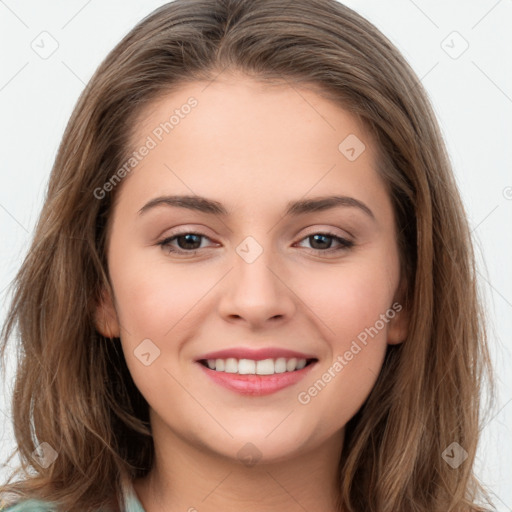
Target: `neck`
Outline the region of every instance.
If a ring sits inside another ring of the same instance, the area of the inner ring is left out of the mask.
[[[134,487],[146,512],[211,512],[236,510],[269,512],[285,510],[291,512],[309,510],[321,510],[327,512],[337,512],[339,455],[343,444],[343,432],[338,432],[313,450],[300,452],[285,460],[243,462],[214,453],[208,447],[195,445],[177,436],[168,429],[153,428],[155,451],[154,465],[148,475],[134,481]],[[250,454],[251,448],[247,446],[246,451]]]

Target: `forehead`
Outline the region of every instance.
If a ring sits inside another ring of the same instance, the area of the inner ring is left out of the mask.
[[[150,146],[123,184],[134,201],[169,192],[193,194],[222,198],[227,195],[237,204],[255,201],[255,207],[285,199],[283,194],[295,199],[309,195],[324,195],[335,190],[344,194],[360,195],[365,202],[386,202],[385,187],[376,169],[377,146],[365,127],[355,116],[311,89],[283,84],[265,84],[246,77],[228,76],[209,82],[188,83],[147,105],[139,115],[132,130],[131,148],[135,151]]]
[[[213,140],[228,145],[231,140],[233,147],[241,136],[249,134],[253,142],[242,148],[245,154],[252,149],[262,149],[258,144],[265,141],[267,150],[282,147],[301,135],[309,137],[312,143],[306,149],[310,151],[318,146],[319,139],[327,137],[326,144],[332,146],[332,135],[335,139],[356,132],[361,139],[370,139],[364,125],[357,118],[332,100],[326,98],[325,93],[315,84],[298,86],[286,82],[270,83],[259,81],[242,75],[230,74],[218,77],[211,82],[191,82],[182,84],[172,91],[153,100],[139,113],[132,129],[131,145],[138,146],[150,134],[158,145],[180,143],[180,134],[184,136],[192,132],[204,142]],[[269,146],[271,135],[280,133],[279,139]]]

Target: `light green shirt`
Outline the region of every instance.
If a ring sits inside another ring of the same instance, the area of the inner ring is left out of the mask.
[[[55,512],[54,504],[40,500],[31,499],[19,502],[6,508],[5,508],[0,505],[0,512]],[[127,484],[123,486],[124,512],[145,512],[135,492],[133,485]]]

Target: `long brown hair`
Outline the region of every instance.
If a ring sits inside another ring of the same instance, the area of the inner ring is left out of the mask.
[[[106,57],[82,93],[65,130],[51,174],[47,194],[32,245],[13,284],[13,299],[2,334],[1,357],[15,329],[19,334],[17,371],[12,403],[14,435],[21,464],[16,474],[24,477],[0,488],[0,494],[51,501],[64,510],[92,511],[103,506],[117,505],[122,479],[143,476],[151,469],[153,449],[147,404],[130,377],[118,340],[105,338],[95,328],[95,311],[104,290],[111,292],[105,254],[108,223],[118,186],[98,199],[96,193],[126,161],[137,117],[147,104],[188,82],[213,79],[224,70],[236,70],[262,81],[312,87],[362,120],[376,139],[381,153],[378,165],[394,205],[403,274],[406,285],[404,304],[409,312],[409,335],[403,344],[388,347],[382,371],[367,401],[347,425],[339,469],[340,509],[349,512],[437,512],[481,510],[476,502],[486,493],[472,473],[482,412],[481,392],[486,376],[492,382],[483,313],[476,282],[474,257],[468,225],[438,125],[422,85],[400,53],[371,23],[335,0],[177,0],[160,7],[140,22]],[[34,462],[34,449],[44,441],[59,454],[47,468]],[[467,458],[456,470],[447,463],[442,453],[455,442],[467,452]]]

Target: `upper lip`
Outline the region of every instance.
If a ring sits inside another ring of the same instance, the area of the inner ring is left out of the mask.
[[[210,359],[225,359],[229,358],[242,359],[260,360],[281,358],[285,358],[289,359],[293,358],[302,359],[317,359],[314,355],[304,353],[286,349],[278,348],[268,348],[254,349],[242,347],[235,347],[207,353],[195,359],[198,361]]]

